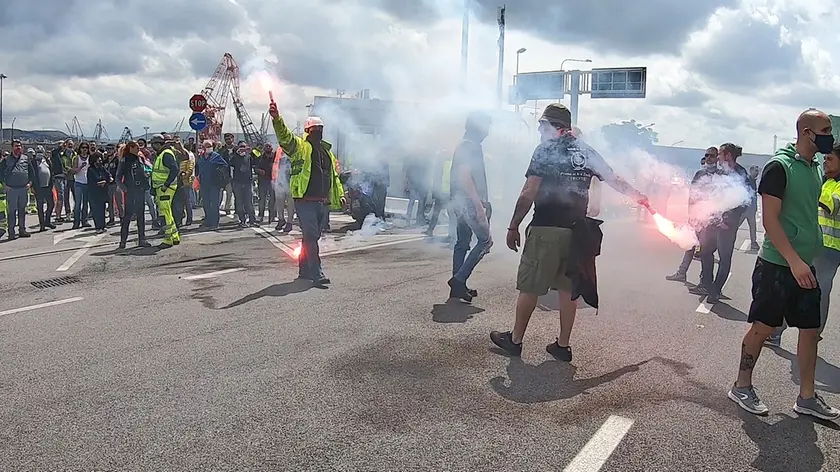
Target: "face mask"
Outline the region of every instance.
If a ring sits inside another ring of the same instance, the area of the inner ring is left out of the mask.
[[[818,152],[824,154],[828,154],[832,151],[834,144],[834,139],[833,135],[829,134],[827,135],[815,134],[814,143],[816,147]]]

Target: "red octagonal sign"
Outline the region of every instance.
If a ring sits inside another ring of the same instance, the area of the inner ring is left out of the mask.
[[[207,106],[207,102],[205,97],[201,94],[196,94],[191,97],[189,102],[189,106],[192,111],[198,113],[203,112]]]

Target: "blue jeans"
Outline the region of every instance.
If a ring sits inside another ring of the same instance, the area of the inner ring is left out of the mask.
[[[74,198],[75,198],[74,211],[74,225],[79,225],[87,221],[88,217],[88,208],[89,204],[88,193],[88,188],[87,184],[83,184],[78,182],[74,182],[75,193]]]
[[[214,229],[219,227],[220,221],[220,214],[219,212],[221,200],[221,189],[207,185],[208,186],[202,186],[202,202],[205,216],[204,219],[203,226]]]
[[[475,268],[484,256],[489,252],[492,245],[489,222],[492,213],[488,203],[486,206],[487,220],[486,224],[478,219],[476,209],[470,204],[456,203],[454,210],[456,217],[457,242],[454,247],[453,256],[453,278],[465,284]],[[478,241],[470,252],[470,244],[474,233]]]
[[[320,238],[323,221],[328,210],[326,204],[322,202],[295,200],[295,207],[298,217],[302,233],[302,250],[299,259],[299,277],[316,281],[324,279],[325,275],[322,269],[318,242]]]

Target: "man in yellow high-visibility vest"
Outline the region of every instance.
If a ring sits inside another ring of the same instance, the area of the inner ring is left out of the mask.
[[[162,135],[154,135],[149,143],[157,154],[152,169],[152,189],[159,215],[163,219],[164,239],[160,248],[169,248],[180,243],[180,236],[174,220],[173,209],[173,203],[177,188],[177,181],[180,171],[175,153]]]

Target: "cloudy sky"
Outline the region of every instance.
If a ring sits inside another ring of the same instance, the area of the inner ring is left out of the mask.
[[[203,88],[225,51],[232,53],[242,67],[242,99],[258,125],[268,97],[256,77],[263,68],[282,81],[273,87],[284,111],[293,119],[304,116],[313,96],[369,88],[373,96],[432,102],[445,96],[452,107],[459,74],[462,0],[201,0],[3,0],[0,9],[0,72],[5,73],[4,126],[16,117],[16,129],[63,129],[76,115],[89,135],[100,118],[113,139],[127,126],[141,134],[144,126],[169,131],[187,114],[188,97]],[[795,116],[810,105],[832,112],[840,109],[840,80],[831,58],[840,56],[837,2],[809,0],[602,0],[584,3],[577,0],[508,0],[505,90],[513,77],[516,49],[528,48],[521,58],[521,71],[554,70],[567,58],[591,58],[593,67],[648,66],[648,97],[644,100],[581,100],[580,119],[583,130],[631,118],[650,124],[660,133],[660,144],[701,147],[726,141],[742,142],[747,152],[770,152],[775,133],[783,140],[792,138]],[[492,106],[496,80],[496,10],[502,0],[473,0],[475,11],[471,27],[469,79],[471,95]],[[226,131],[236,126],[232,113],[226,120]],[[526,108],[521,116],[534,120]]]

